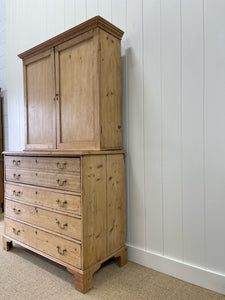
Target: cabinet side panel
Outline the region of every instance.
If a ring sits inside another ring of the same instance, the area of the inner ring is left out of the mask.
[[[0,214],[3,210],[4,202],[4,185],[3,180],[4,182],[3,173],[3,165],[4,163],[2,158],[0,158]]]
[[[106,237],[106,155],[94,155],[92,156],[88,156],[82,157],[82,194],[83,216],[83,269],[86,269],[97,262],[100,261],[106,257],[107,253],[106,244],[107,246]]]
[[[101,51],[100,63],[101,73],[100,77],[101,87],[100,94],[101,98],[101,149],[122,149],[122,117],[121,94],[121,45],[119,40],[111,35],[100,29]]]
[[[107,158],[107,206],[108,214],[107,212],[108,220],[107,218],[108,252],[109,255],[121,247],[125,245],[126,227],[126,220],[125,185],[125,174],[124,155],[108,155]]]
[[[0,213],[2,212],[3,208],[4,197],[3,192],[3,158],[2,154],[1,154],[0,155]],[[0,98],[0,153],[3,153],[2,152],[2,123],[3,125],[2,118],[2,98]],[[1,88],[0,90],[1,92]]]

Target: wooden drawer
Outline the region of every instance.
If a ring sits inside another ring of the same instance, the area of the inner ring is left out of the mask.
[[[42,227],[49,230],[57,232],[61,234],[69,236],[76,239],[81,240],[81,221],[80,219],[64,215],[53,212],[32,206],[23,204],[13,201],[7,199],[5,205],[5,212],[6,216],[35,225]]]
[[[12,168],[6,168],[6,172],[5,177],[7,181],[10,181],[20,183],[30,184],[40,186],[55,188],[63,190],[71,191],[76,192],[80,192],[80,174],[78,173],[68,173],[62,174],[62,173],[38,171],[26,169],[22,169],[16,170],[15,168],[11,169]]]
[[[79,215],[81,214],[81,197],[79,196],[69,194],[60,192],[55,192],[51,190],[44,188],[40,188],[31,187],[27,185],[5,183],[5,197],[8,198],[14,199],[18,201],[28,202],[28,203],[42,206],[48,208],[55,209],[64,212],[73,213]]]
[[[31,157],[11,156],[5,156],[5,166],[10,168],[21,169],[27,169],[46,170],[50,170],[64,172],[76,172],[80,173],[80,158],[73,158],[51,157]]]
[[[77,243],[54,235],[27,225],[18,222],[7,218],[5,218],[5,234],[10,237],[21,242],[39,250],[60,260],[75,266],[81,269],[81,245]]]

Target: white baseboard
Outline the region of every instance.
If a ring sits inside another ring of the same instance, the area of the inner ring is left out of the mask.
[[[134,245],[127,244],[128,252],[128,260],[169,275],[188,282],[220,293],[225,294],[225,275],[221,274],[192,265],[188,264],[148,251],[132,246]]]

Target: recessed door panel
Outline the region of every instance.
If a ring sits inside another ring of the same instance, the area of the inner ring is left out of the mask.
[[[55,105],[54,100],[55,92],[54,69],[54,53],[52,49],[29,59],[24,62],[24,72],[26,111],[26,148],[29,149],[56,148],[55,133]]]
[[[98,120],[98,101],[99,97],[98,76],[98,54],[96,42],[93,36],[84,35],[83,40],[79,38],[65,43],[56,48],[56,64],[57,84],[56,90],[59,94],[58,101],[58,109],[57,144],[57,148],[62,149],[87,149],[85,148],[95,149],[98,138],[97,132]]]

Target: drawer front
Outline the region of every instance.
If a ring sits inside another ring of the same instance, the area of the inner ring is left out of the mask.
[[[42,227],[49,230],[57,232],[61,234],[69,236],[76,239],[81,240],[81,220],[77,218],[72,217],[56,213],[29,205],[25,205],[17,202],[11,201],[7,199],[5,205],[5,212],[6,216],[35,225]]]
[[[56,258],[79,268],[81,268],[81,246],[74,242],[65,239],[35,228],[9,219],[5,217],[5,234],[10,237],[21,242],[41,251]]]
[[[20,183],[30,184],[40,186],[55,188],[63,190],[71,191],[76,192],[80,192],[80,174],[78,173],[65,174],[53,172],[52,173],[48,172],[22,169],[18,170],[9,168],[6,168],[6,174],[5,176],[7,181],[10,181]]]
[[[79,196],[67,194],[60,192],[54,192],[46,189],[36,188],[31,187],[20,184],[16,185],[16,184],[5,183],[5,197],[7,198],[14,199],[18,201],[29,202],[27,203],[38,205],[49,208],[54,209],[65,212],[73,213],[79,215],[81,214],[81,197]]]
[[[50,157],[30,157],[10,156],[5,156],[5,166],[10,168],[14,168],[19,170],[22,169],[29,169],[44,170],[48,170],[64,172],[76,172],[80,173],[80,158],[72,158]]]

